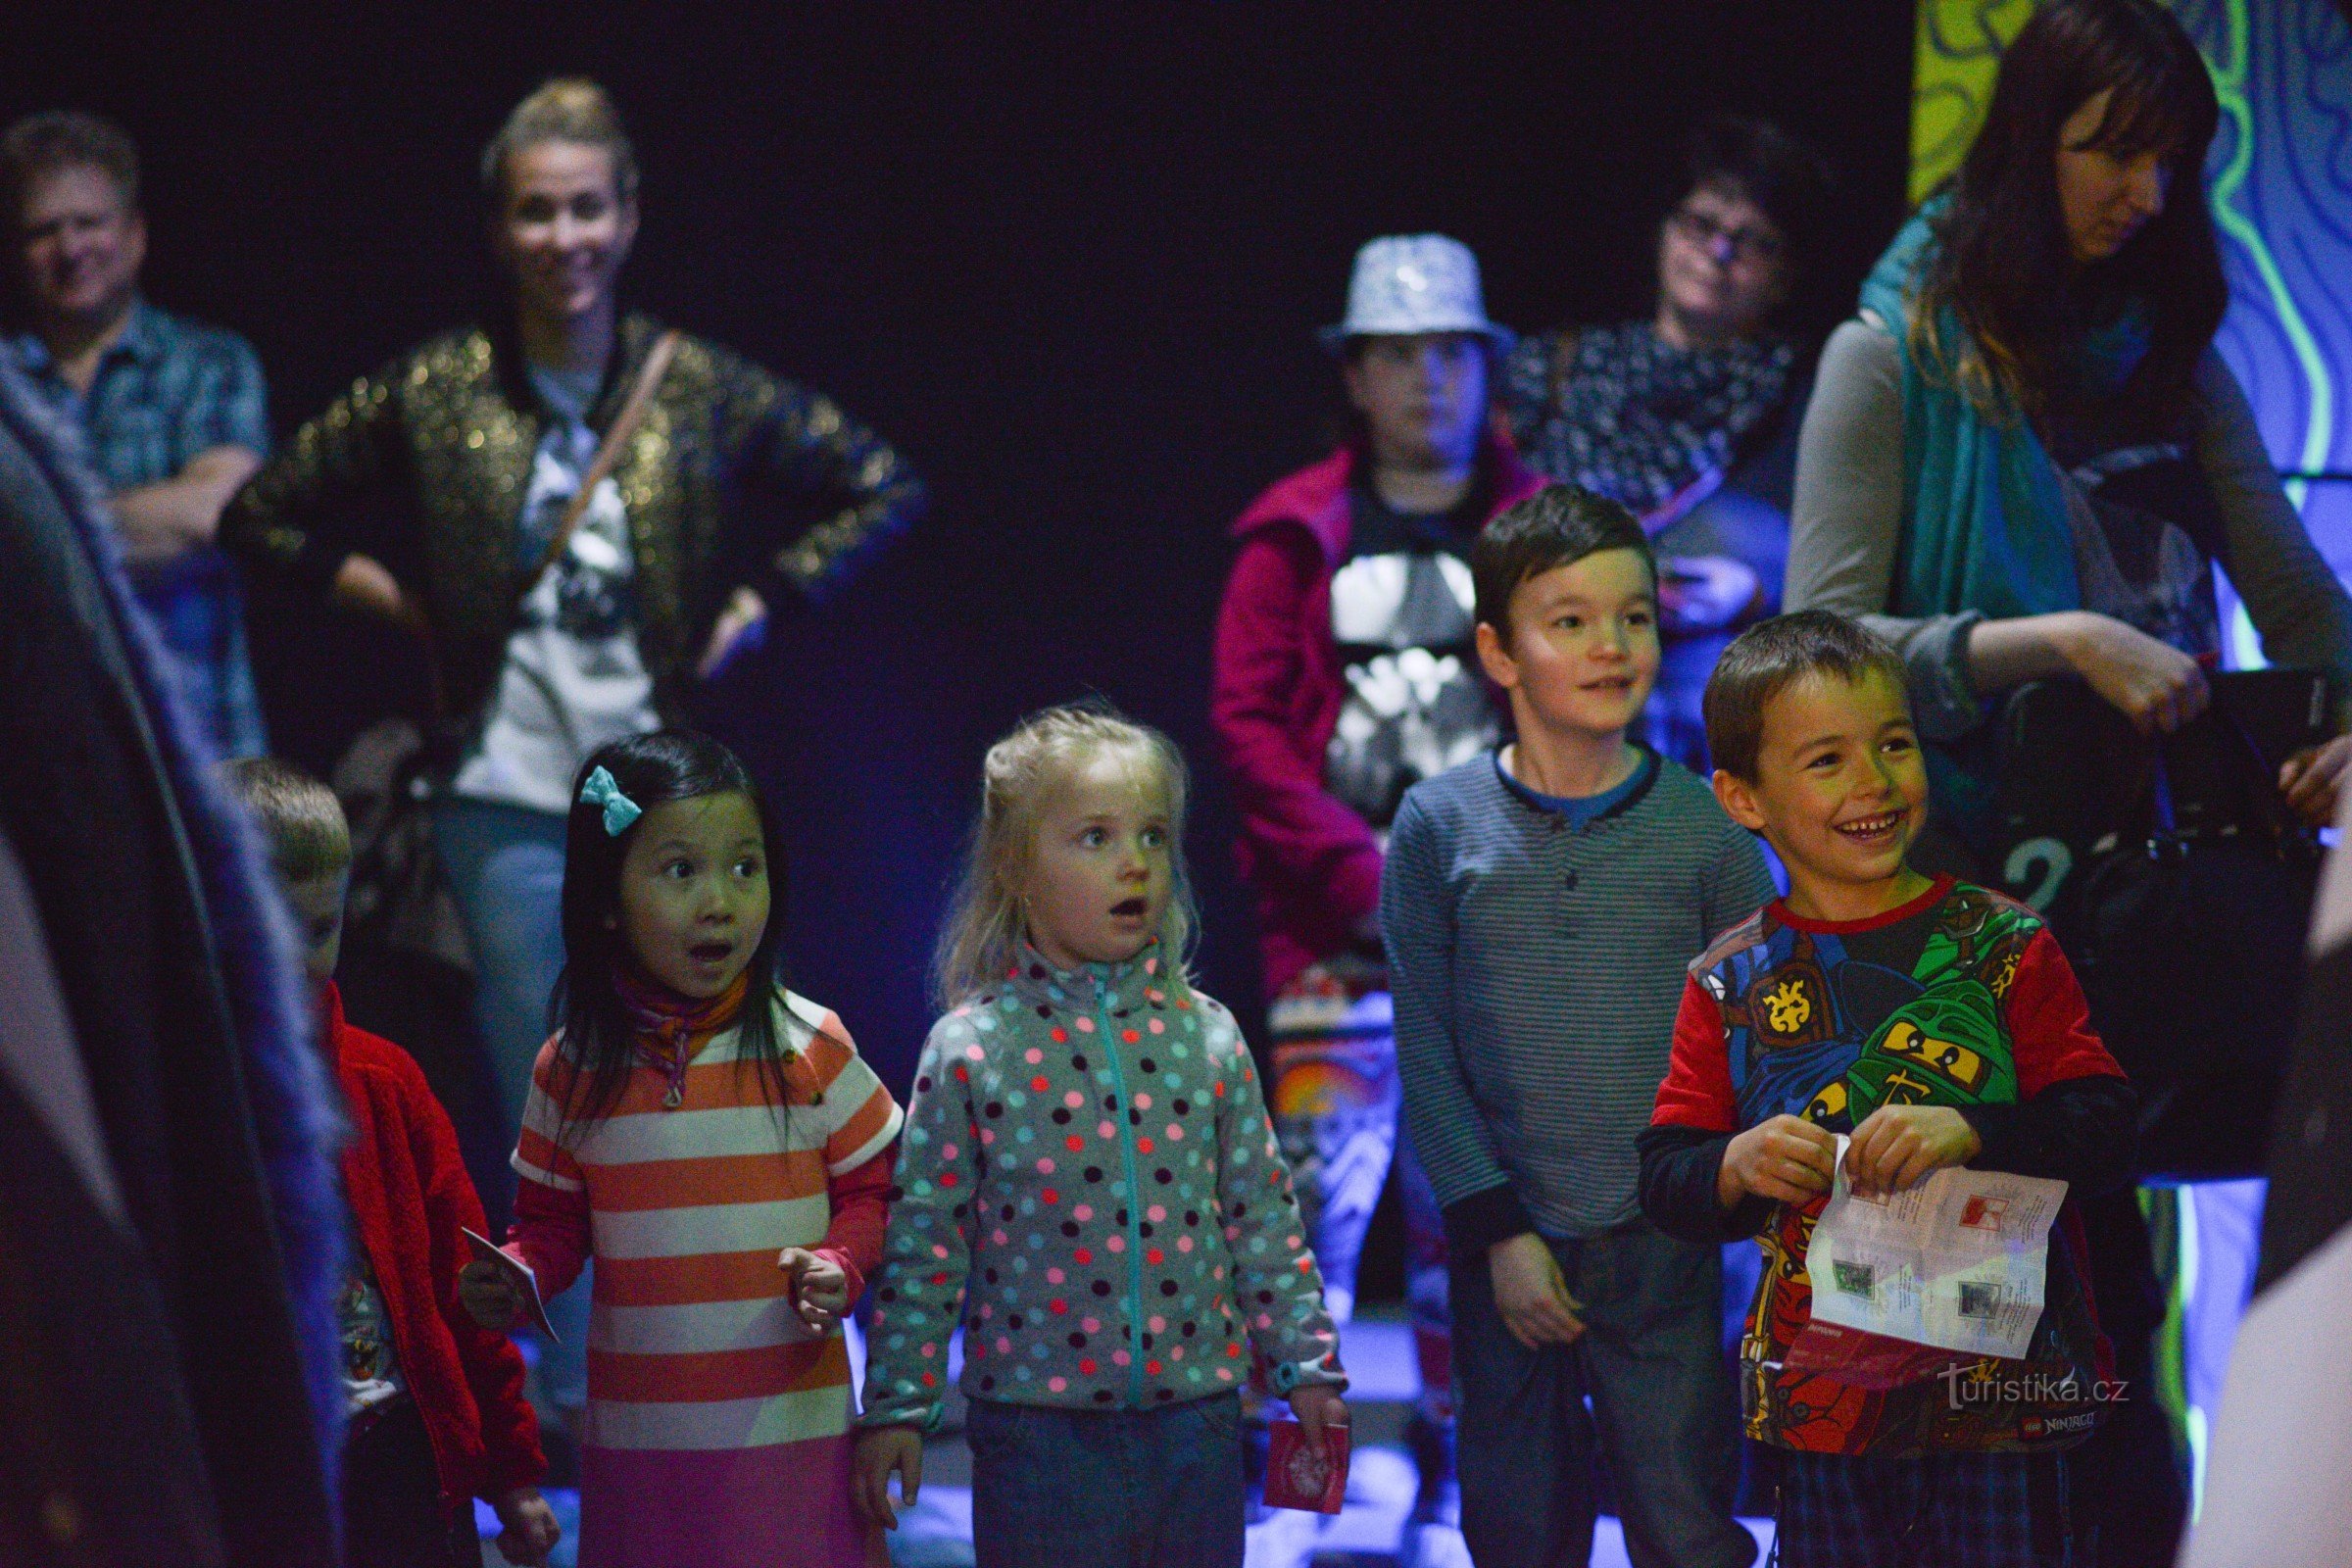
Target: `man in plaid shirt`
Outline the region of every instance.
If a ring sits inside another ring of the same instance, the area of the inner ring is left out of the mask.
[[[213,541],[221,509],[258,467],[268,447],[264,379],[251,346],[234,333],[181,319],[143,301],[137,287],[146,245],[135,149],[124,131],[93,115],[54,111],[23,119],[0,137],[0,211],[9,224],[26,330],[4,345],[35,385],[85,437],[87,460],[106,487],[131,578],[178,675],[188,713],[225,757],[259,755],[267,744],[245,646],[238,578]]]

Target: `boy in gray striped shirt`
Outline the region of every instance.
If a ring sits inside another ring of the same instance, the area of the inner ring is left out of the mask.
[[[1554,485],[1495,517],[1472,552],[1480,660],[1509,700],[1517,740],[1412,788],[1395,821],[1382,887],[1381,925],[1391,967],[1406,1116],[1445,1213],[1450,1260],[1463,1534],[1480,1568],[1587,1563],[1594,1524],[1593,1450],[1605,1454],[1634,1561],[1685,1568],[1747,1568],[1755,1546],[1730,1510],[1737,1456],[1732,1391],[1720,1345],[1720,1250],[1671,1241],[1640,1218],[1636,1135],[1648,1124],[1689,962],[1776,893],[1759,850],[1692,773],[1627,740],[1657,675],[1660,588],[1646,536],[1625,509],[1574,486]]]

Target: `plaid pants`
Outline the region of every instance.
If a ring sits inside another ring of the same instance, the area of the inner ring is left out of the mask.
[[[1783,1453],[1776,1561],[1780,1568],[2066,1568],[2073,1561],[2061,1456],[2012,1453],[1951,1453],[1845,1456],[1788,1451]]]

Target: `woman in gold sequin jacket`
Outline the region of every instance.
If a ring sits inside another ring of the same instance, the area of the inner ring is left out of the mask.
[[[435,845],[473,950],[476,1013],[512,1137],[564,957],[559,915],[564,822],[583,759],[604,743],[677,720],[691,685],[713,672],[783,596],[819,597],[920,507],[921,488],[895,452],[825,398],[794,387],[720,347],[683,336],[645,412],[565,537],[560,524],[663,331],[651,320],[617,312],[614,286],[638,226],[636,161],[609,98],[592,81],[553,80],[519,105],[483,154],[490,237],[511,288],[511,316],[434,339],[356,385],[305,427],[230,507],[220,537],[250,568],[417,632],[430,653],[449,750],[432,811]],[[585,1290],[541,1364],[559,1417],[584,1396]],[[357,514],[387,501],[406,517],[380,558],[361,551]]]
[[[644,316],[618,314],[612,289],[637,228],[635,157],[603,91],[586,81],[553,81],[522,103],[484,153],[493,243],[514,284],[514,318],[440,335],[360,381],[309,423],[234,502],[220,536],[254,570],[327,595],[340,604],[429,634],[452,718],[477,721],[494,695],[517,617],[514,597],[547,540],[532,533],[536,459],[565,416],[595,437],[612,421],[662,328]],[[868,550],[906,525],[923,505],[920,482],[893,450],[827,398],[779,379],[724,348],[685,335],[645,419],[613,469],[634,566],[635,634],[660,711],[673,715],[688,678],[710,672],[778,592],[820,597]],[[414,559],[387,564],[354,552],[354,503],[390,494],[416,521]]]

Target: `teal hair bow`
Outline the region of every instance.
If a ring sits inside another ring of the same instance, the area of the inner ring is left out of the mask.
[[[582,784],[578,798],[580,804],[602,808],[604,829],[609,837],[617,837],[642,815],[642,808],[622,791],[611,773],[601,765],[592,770]]]

